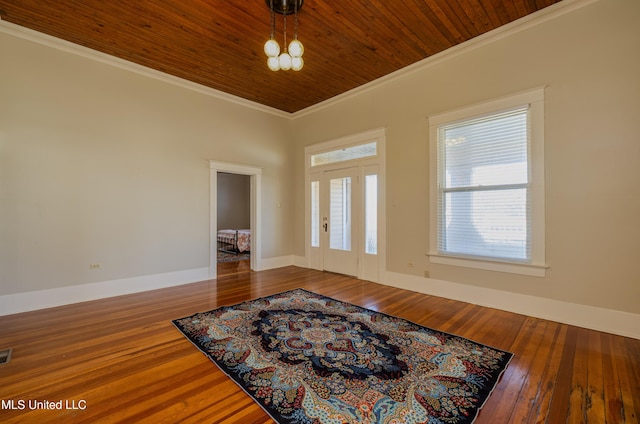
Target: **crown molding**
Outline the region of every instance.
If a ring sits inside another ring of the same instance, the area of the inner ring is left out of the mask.
[[[292,114],[267,106],[202,85],[144,66],[64,40],[5,21],[0,18],[0,33],[5,33],[29,41],[89,59],[132,72],[158,80],[225,101],[263,112],[283,118],[290,118]]]
[[[458,56],[516,34],[520,32],[581,8],[601,0],[564,0],[559,2],[505,25],[483,34],[412,64],[365,84],[321,102],[291,114],[293,119],[305,116],[365,93],[397,81],[407,76],[444,62]]]
[[[407,76],[431,67],[480,47],[487,45],[596,2],[601,0],[563,0],[557,3],[448,49],[346,92],[317,104],[293,113],[283,111],[236,96],[122,59],[5,21],[0,18],[0,32],[15,36],[27,40],[133,72],[203,94],[279,117],[293,120],[313,113],[396,81]]]

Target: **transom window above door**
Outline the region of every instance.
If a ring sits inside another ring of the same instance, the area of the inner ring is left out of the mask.
[[[311,167],[330,164],[352,160],[366,158],[376,156],[377,152],[377,142],[373,141],[365,144],[361,144],[311,155],[310,158],[311,164],[310,162]]]

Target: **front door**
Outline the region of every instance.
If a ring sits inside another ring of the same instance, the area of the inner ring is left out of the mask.
[[[323,269],[342,274],[353,276],[358,276],[358,244],[359,238],[358,233],[360,214],[358,198],[359,189],[358,184],[358,167],[323,172],[320,187],[320,208],[321,214],[320,229],[323,263]]]

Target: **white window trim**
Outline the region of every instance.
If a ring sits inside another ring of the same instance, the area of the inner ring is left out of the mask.
[[[432,263],[519,274],[540,277],[546,276],[545,249],[544,138],[544,86],[475,105],[429,116],[430,192],[430,251],[428,255]],[[481,259],[452,255],[444,255],[438,252],[438,189],[437,185],[438,131],[439,126],[461,120],[490,114],[527,104],[529,108],[531,137],[530,150],[531,194],[532,206],[531,210],[532,240],[531,263],[524,264],[496,259]]]

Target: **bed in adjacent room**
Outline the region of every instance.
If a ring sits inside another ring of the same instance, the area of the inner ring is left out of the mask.
[[[219,230],[217,234],[217,238],[218,250],[233,253],[241,253],[250,251],[251,247],[251,231],[247,229],[225,229],[223,230]]]

